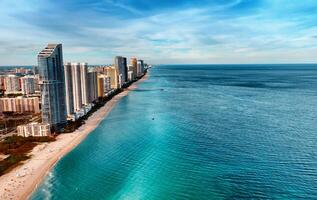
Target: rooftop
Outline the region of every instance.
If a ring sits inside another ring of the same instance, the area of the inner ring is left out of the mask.
[[[40,57],[49,57],[54,51],[57,46],[62,45],[60,44],[48,44],[46,48],[45,46],[45,50],[44,48],[38,55]]]

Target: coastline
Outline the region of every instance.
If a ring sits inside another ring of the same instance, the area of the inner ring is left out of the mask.
[[[18,166],[6,174],[0,177],[0,199],[28,199],[37,187],[60,159],[72,150],[86,138],[100,123],[104,119],[105,119],[112,109],[118,103],[120,99],[129,94],[129,91],[136,89],[139,83],[140,83],[147,79],[148,73],[140,79],[122,92],[115,96],[86,120],[84,124],[75,131],[71,133],[63,134],[59,135],[54,142],[42,144],[35,147],[30,154],[31,158],[23,163],[22,165]]]

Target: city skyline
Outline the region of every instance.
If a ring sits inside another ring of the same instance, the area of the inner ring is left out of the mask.
[[[35,57],[41,50],[43,43],[63,43],[65,61],[71,62],[75,61],[96,64],[112,63],[113,56],[124,55],[129,58],[138,55],[152,64],[185,63],[194,63],[198,64],[211,63],[316,63],[317,40],[315,20],[317,16],[317,3],[311,0],[293,1],[254,0],[204,1],[196,2],[187,0],[146,2],[141,0],[133,1],[103,1],[99,0],[81,1],[46,1],[32,0],[25,2],[14,0],[5,0],[0,3],[1,37],[0,65],[36,65]]]

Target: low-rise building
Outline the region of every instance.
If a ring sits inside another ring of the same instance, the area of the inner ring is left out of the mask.
[[[21,78],[21,82],[22,94],[25,95],[30,95],[35,93],[35,80],[34,76],[26,76]]]
[[[37,137],[50,136],[51,134],[50,125],[46,123],[40,123],[34,122],[36,123],[30,123],[25,125],[21,125],[17,127],[17,131],[19,136],[25,137],[34,136],[32,137]]]
[[[17,97],[15,98],[0,98],[0,112],[5,112],[24,113],[33,113],[35,114],[40,113],[39,102],[39,98],[37,97]]]
[[[13,75],[9,75],[5,77],[5,91],[6,89],[5,93],[8,94],[12,94],[19,93],[19,92],[21,89],[20,81],[18,76]]]

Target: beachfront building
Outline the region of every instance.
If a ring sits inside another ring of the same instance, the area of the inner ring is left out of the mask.
[[[104,77],[106,75],[100,74],[98,74],[97,84],[98,90],[98,97],[102,97],[101,98],[105,96],[105,92],[103,91],[105,91],[104,87],[105,89],[104,82],[105,84]]]
[[[69,63],[69,62],[64,64],[65,81],[66,95],[66,99],[67,117],[71,120],[75,120],[84,115],[92,108],[91,103],[89,99],[89,95],[88,70],[88,63]],[[92,94],[97,89],[91,88]],[[90,97],[93,98],[94,94]]]
[[[112,89],[116,89],[120,88],[119,85],[119,79],[118,81],[119,76],[115,67],[107,67],[106,70],[106,74],[109,78],[110,76],[111,83],[111,87]]]
[[[42,122],[50,124],[53,129],[59,130],[67,121],[67,116],[65,94],[65,83],[63,63],[62,44],[48,44],[46,48],[41,51],[38,55],[38,62],[40,78],[42,102]]]
[[[111,91],[111,77],[107,76],[105,76],[104,79],[104,89],[105,93],[109,93],[107,92]]]
[[[46,123],[28,123],[30,124],[22,125],[18,126],[17,128],[17,132],[18,136],[27,137],[31,136],[36,137],[50,136],[51,134],[50,124]]]
[[[97,72],[91,71],[93,72],[88,72],[87,78],[88,76],[88,99],[89,103],[91,103],[98,99],[98,85],[97,80],[98,76]]]
[[[26,76],[19,79],[21,80],[21,84],[22,94],[25,95],[30,95],[35,93],[35,80],[34,76]]]
[[[80,76],[81,84],[82,94],[81,92],[82,103],[85,107],[86,106],[89,104],[88,95],[88,64],[86,63],[80,63]]]
[[[143,75],[144,73],[144,61],[142,60],[138,60],[137,63],[137,77],[139,77]]]
[[[133,71],[133,80],[135,80],[137,76],[137,58],[133,57],[130,59],[130,62],[131,68],[129,68],[129,71]]]
[[[130,71],[129,69],[128,74],[128,81],[130,81],[134,80],[133,71]]]
[[[32,113],[36,114],[40,113],[39,102],[39,98],[37,97],[26,97],[18,96],[20,97],[12,98],[0,98],[0,112],[10,112],[22,114],[25,113]]]
[[[116,56],[115,59],[115,65],[114,65],[116,70],[117,70],[118,75],[122,74],[120,75],[122,75],[121,83],[122,81],[121,87],[126,81],[127,83],[127,59],[124,57],[120,56]]]
[[[73,115],[74,113],[74,105],[73,90],[72,73],[72,66],[70,62],[68,62],[64,64],[65,82],[66,104],[67,116],[69,117]]]
[[[81,77],[81,68],[80,63],[71,63],[72,69],[72,83],[73,89],[72,87],[73,93],[74,110],[75,112],[81,110],[83,104],[82,101],[82,94]]]
[[[19,93],[19,92],[21,89],[20,81],[18,76],[12,75],[7,75],[4,80],[5,92],[7,94],[12,94]]]

